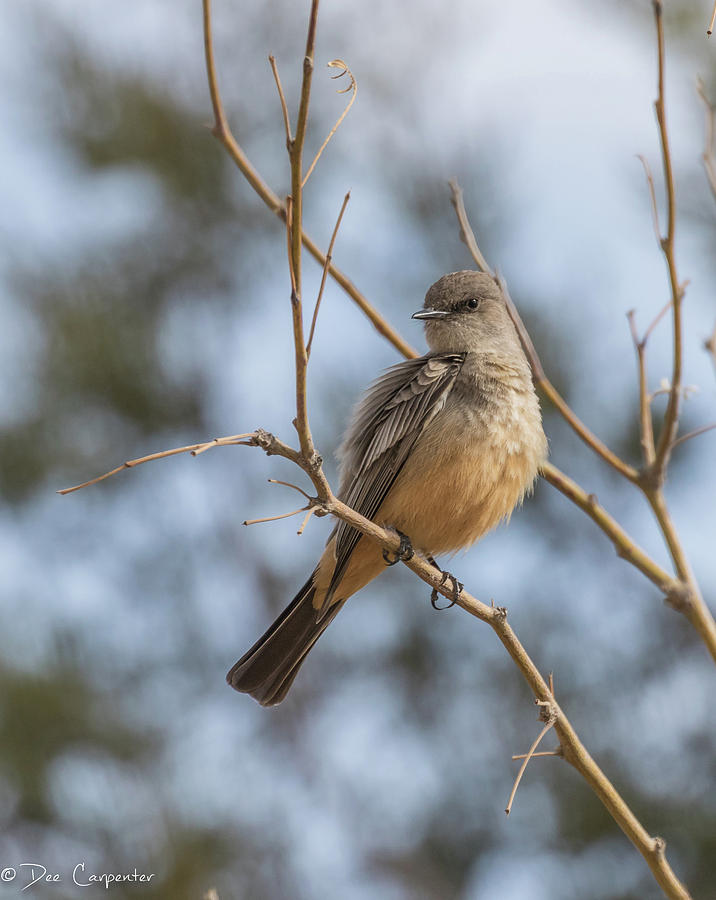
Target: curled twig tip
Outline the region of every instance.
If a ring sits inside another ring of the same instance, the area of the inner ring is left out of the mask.
[[[352,92],[351,96],[346,106],[327,136],[316,154],[303,179],[301,187],[304,187],[315,167],[321,155],[331,139],[347,115],[355,100],[357,95],[357,83],[355,78],[350,69],[344,61],[339,59],[333,59],[326,65],[330,67],[343,69],[338,75],[331,76],[332,79],[340,78],[347,73],[350,79],[350,84],[345,88],[336,91],[340,94]]]

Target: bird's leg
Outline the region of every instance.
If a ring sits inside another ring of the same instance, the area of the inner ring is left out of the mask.
[[[383,548],[383,557],[387,566],[392,566],[396,564],[400,561],[406,562],[413,558],[414,552],[410,539],[404,534],[396,529],[396,533],[400,536],[400,544],[394,559],[390,559],[389,551]]]
[[[431,606],[438,611],[450,608],[451,606],[455,605],[464,586],[463,583],[459,582],[453,575],[439,566],[432,556],[428,556],[427,561],[442,573],[441,584],[445,584],[448,579],[452,582],[452,586],[453,598],[449,604],[443,607],[438,605],[438,599],[439,595],[437,589],[433,588],[431,595]]]

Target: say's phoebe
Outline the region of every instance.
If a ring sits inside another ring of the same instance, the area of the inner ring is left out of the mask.
[[[423,308],[412,317],[424,320],[429,353],[391,366],[369,389],[356,408],[339,453],[341,464],[340,499],[365,517],[401,533],[401,546],[410,553],[410,544],[426,558],[467,548],[507,517],[530,489],[548,450],[529,366],[500,292],[491,277],[471,270],[446,274],[428,289]],[[238,691],[248,693],[266,707],[283,701],[305,657],[348,598],[380,574],[387,565],[380,546],[343,522],[338,522],[310,579],[269,629],[229,671],[226,681]]]

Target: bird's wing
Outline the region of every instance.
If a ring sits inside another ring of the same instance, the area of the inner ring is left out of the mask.
[[[340,499],[368,519],[374,517],[400,471],[421,431],[443,406],[465,359],[465,354],[440,354],[406,361],[392,367],[371,386],[357,409],[341,452],[343,472]],[[361,536],[359,532],[341,521],[336,530],[336,565],[327,597],[328,601],[343,576],[352,552]]]

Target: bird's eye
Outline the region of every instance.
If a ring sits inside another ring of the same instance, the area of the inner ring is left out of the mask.
[[[472,310],[476,310],[480,305],[479,299],[475,298],[470,298],[465,301],[465,305],[468,309]]]

